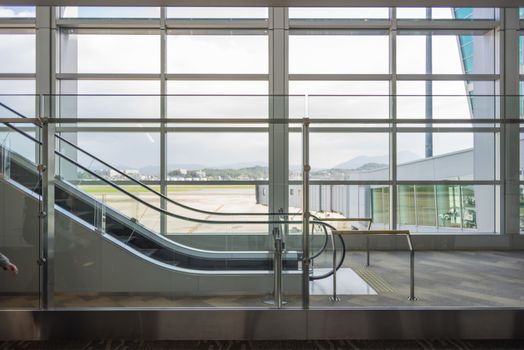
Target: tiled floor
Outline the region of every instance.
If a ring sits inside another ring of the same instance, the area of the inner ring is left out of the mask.
[[[311,295],[311,306],[355,307],[378,306],[417,306],[508,307],[524,307],[524,252],[510,252],[430,251],[416,253],[416,301],[409,301],[409,252],[373,252],[371,258],[371,267],[365,267],[365,254],[361,252],[352,252],[346,261],[345,267],[350,268],[372,287],[377,294],[370,293],[349,295],[344,293],[344,278],[352,274],[341,273],[339,279],[341,302],[335,303],[329,300],[329,295]],[[271,307],[263,303],[264,296],[175,297],[168,295],[149,295],[123,294],[99,295],[95,293],[83,295],[56,295],[55,301],[57,307],[258,307],[262,308]],[[0,296],[0,308],[34,308],[38,305],[36,296],[5,296]],[[301,296],[288,296],[284,296],[288,302],[287,307],[301,307]],[[330,282],[324,281],[322,287],[326,293],[331,293]],[[329,256],[324,263],[318,261],[317,266],[329,266]],[[318,287],[314,294],[318,294]]]

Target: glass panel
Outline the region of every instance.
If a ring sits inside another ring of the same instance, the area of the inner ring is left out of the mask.
[[[35,34],[24,34],[18,33],[0,32],[0,52],[2,53],[0,56],[0,73],[35,73],[36,69],[36,53]]]
[[[390,101],[390,97],[386,95],[380,96],[368,96],[357,95],[353,96],[308,96],[308,116],[312,118],[337,118],[366,119],[370,118],[383,119],[389,118]]]
[[[114,211],[134,220],[154,232],[160,232],[159,213],[127,195],[98,178],[90,172],[115,183],[130,183],[129,179],[86,154],[75,149],[64,142],[59,142],[61,152],[81,165],[76,165],[60,157],[57,166],[57,171],[60,175],[61,179],[91,197],[96,198],[106,211]],[[83,150],[110,164],[115,168],[131,177],[142,181],[159,179],[160,168],[159,151],[159,134],[151,133],[118,133],[115,138],[115,133],[70,133],[61,135],[67,140],[74,143]],[[122,189],[156,207],[160,207],[160,198],[147,190],[137,185],[121,185]],[[100,223],[92,222],[96,225]]]
[[[289,81],[289,93],[293,95],[389,95],[389,81],[318,81]]]
[[[400,185],[398,189],[398,221],[400,229],[408,229],[413,232],[424,233],[495,233],[495,211],[497,206],[495,199],[495,186],[487,185]]]
[[[495,8],[460,8],[438,7],[434,7],[430,9],[422,7],[414,7],[412,8],[397,8],[397,19],[444,19],[467,20],[495,20]]]
[[[317,117],[334,118],[387,118],[389,114],[389,82],[385,81],[289,81],[289,93],[293,95],[311,95],[306,97],[307,115],[313,118]],[[290,115],[295,115],[300,118],[303,116],[302,111],[303,106],[298,104],[290,104]],[[383,95],[380,97],[370,97],[370,95]],[[312,95],[331,95],[329,96],[310,96]],[[354,96],[338,96],[340,95],[356,95]]]
[[[268,118],[270,97],[261,95],[257,96],[238,96],[230,95],[226,96],[214,95],[202,95],[186,96],[167,96],[167,103],[168,105],[167,114],[169,118]],[[247,126],[254,126],[252,124]]]
[[[388,36],[384,35],[290,35],[289,40],[289,70],[291,74],[385,74],[389,72],[389,65],[388,61],[389,51],[389,41]]]
[[[15,184],[35,195],[39,192],[38,174],[35,165],[35,158],[36,144],[0,123],[0,228],[0,240],[1,252],[19,269],[15,279],[13,271],[5,271],[0,272],[0,309],[37,309],[39,304],[39,266],[35,263],[39,257],[39,206],[36,198],[21,191]],[[34,137],[34,128],[26,126],[24,128],[27,133]]]
[[[196,94],[194,95],[202,94],[239,95],[249,94],[258,95],[268,95],[268,81],[206,81],[172,80],[167,82],[168,94]]]
[[[17,113],[29,118],[35,117],[35,111],[37,103],[36,98],[34,95],[35,91],[35,80],[0,80],[0,101],[4,106],[0,105],[0,115],[3,117],[14,118],[21,117]]]
[[[520,74],[524,74],[524,35],[520,35],[519,38],[519,60]]]
[[[172,133],[168,135],[168,177],[172,180],[220,181],[225,180],[268,180],[268,138],[267,133]]]
[[[309,205],[312,214],[318,217],[326,220],[329,224],[341,229],[352,229],[351,225],[356,229],[367,229],[367,223],[363,225],[361,222],[343,222],[329,221],[330,219],[355,218],[372,218],[373,222],[371,227],[377,229],[389,226],[389,186],[373,185],[310,185],[310,201]],[[293,184],[289,186],[289,212],[294,213],[301,213],[303,201],[302,191],[302,185]],[[268,202],[268,197],[267,192],[263,189],[268,189],[268,185],[260,185],[261,190],[259,194],[260,200],[266,203]]]
[[[521,185],[520,188],[520,221],[519,219],[520,225],[520,232],[521,234],[524,233],[524,186]],[[521,176],[521,181],[522,179],[522,175]],[[522,168],[522,166],[521,164],[521,170]],[[522,170],[521,171],[521,175],[522,174]],[[521,163],[522,164],[522,160]]]
[[[337,133],[310,133],[310,161],[312,168],[310,175],[311,179],[320,180],[384,180],[389,178],[389,135],[385,133],[349,133],[345,134]],[[295,144],[292,149],[298,148]],[[290,158],[296,161],[296,158]]]
[[[493,95],[495,86],[494,81],[399,81],[397,84],[397,118],[409,118],[422,119],[426,118],[437,119],[483,119],[496,117],[496,106],[499,101],[498,97]],[[460,124],[460,126],[468,126],[468,124]],[[485,123],[484,126],[490,126]]]
[[[107,34],[97,34],[86,31],[78,32],[74,30],[62,30],[61,35],[61,58],[60,69],[62,73],[160,73],[160,36],[158,31],[151,30],[145,31],[141,34],[127,34],[123,31],[113,30]]]
[[[112,7],[106,6],[102,7],[78,6],[61,7],[61,16],[64,18],[160,18],[160,7]]]
[[[149,132],[117,133],[113,132],[107,133],[80,132],[78,133],[63,133],[62,136],[66,139],[75,144],[83,150],[108,163],[117,169],[124,172],[134,178],[141,180],[158,180],[160,173],[160,134]],[[92,158],[64,143],[61,143],[61,151],[104,178],[114,181],[125,180],[125,178]],[[60,175],[65,179],[69,181],[77,180],[75,172],[69,173],[68,169],[64,168],[60,168]]]
[[[494,134],[490,133],[397,133],[397,172],[399,180],[495,180],[495,148],[496,144]]]
[[[259,18],[263,19],[268,18],[268,9],[264,8],[248,7],[244,8],[238,7],[204,7],[206,8],[198,7],[167,7],[167,18],[188,19],[259,19]]]
[[[124,81],[108,80],[60,80],[60,90],[63,95],[56,98],[59,105],[59,117],[65,118],[160,118],[160,111],[161,99],[158,95],[160,91],[160,83],[156,81],[136,81],[128,80]],[[96,126],[111,126],[107,123],[100,123]],[[135,126],[155,126],[150,123]],[[118,126],[124,126],[121,122]],[[85,124],[78,124],[84,127]]]
[[[267,271],[271,269],[272,254],[267,250],[268,245],[267,224],[258,224],[257,230],[245,232],[247,224],[241,223],[214,224],[211,237],[194,231],[211,232],[207,223],[193,220],[202,214],[191,215],[189,220],[176,219],[187,223],[177,235],[160,235],[162,226],[156,207],[160,204],[158,198],[135,186],[109,187],[94,174],[119,182],[112,172],[104,175],[95,161],[90,166],[92,174],[70,163],[64,167],[60,161],[61,174],[68,168],[72,170],[67,182],[65,177],[57,179],[57,186],[64,190],[57,195],[57,203],[82,220],[57,226],[56,243],[56,268],[55,300],[58,307],[91,306],[214,306],[218,307],[238,305],[241,296],[240,305],[262,305],[263,296],[271,289],[272,277]],[[255,186],[235,186],[215,187],[202,184],[198,189],[194,186],[170,188],[169,194],[187,204],[208,206],[213,212],[238,208],[238,201],[249,202],[253,209],[264,211],[266,207],[256,203]],[[287,272],[285,276],[286,295],[291,297],[294,307],[300,303],[300,273],[298,263],[298,252],[287,250],[284,258]],[[112,163],[120,164],[126,160],[121,157],[115,160],[106,149],[129,149],[120,134],[116,146],[90,133],[78,142],[88,149],[99,147],[88,143],[104,144],[105,159]],[[135,162],[151,162],[150,154],[136,154],[135,149],[148,150],[141,144],[137,145],[137,135],[133,138]],[[124,272],[130,269],[138,273],[132,276]],[[132,176],[142,174],[125,170]],[[189,146],[197,146],[203,142],[193,142]],[[79,162],[84,163],[82,155],[78,155]],[[209,247],[205,251],[194,247]],[[205,215],[203,219],[209,220],[211,215]],[[141,164],[135,163],[135,170]],[[124,191],[132,193],[135,199]]]
[[[175,201],[196,209],[207,211],[212,214],[203,213],[182,208],[172,203],[168,203],[168,210],[182,216],[206,220],[230,220],[243,221],[268,220],[267,216],[252,217],[248,216],[215,216],[211,213],[268,213],[268,204],[260,196],[259,185],[213,185],[200,184],[196,185],[173,185],[168,187],[168,196]],[[219,241],[207,239],[203,237],[198,241],[191,243],[194,248],[220,250],[260,250],[264,248],[261,244],[265,244],[265,240],[261,240],[249,247],[246,235],[267,235],[267,224],[257,224],[241,223],[228,225],[224,224],[208,224],[183,220],[168,218],[167,225],[167,235],[185,235],[189,237],[193,235],[206,235],[217,236],[225,234],[231,234],[235,236],[235,240]],[[178,242],[183,243],[184,237],[171,237]]]
[[[307,8],[291,7],[289,10],[289,15],[290,19],[389,19],[389,9],[387,8],[344,8],[337,8],[333,7],[329,8]]]
[[[167,40],[167,50],[168,54],[167,65],[167,72],[172,73],[213,73],[217,74],[236,73],[249,73],[268,74],[268,35],[190,35],[176,34],[176,32],[169,32],[173,35],[168,35]]]
[[[409,31],[397,36],[397,72],[400,74],[495,74],[495,44],[493,31],[489,31],[482,35],[478,34],[458,35],[433,35],[435,34],[422,35],[414,33],[408,35]],[[431,54],[431,61],[426,60],[427,54]]]
[[[16,18],[14,17],[28,18],[35,17],[35,13],[36,9],[34,6],[0,6],[0,18]]]

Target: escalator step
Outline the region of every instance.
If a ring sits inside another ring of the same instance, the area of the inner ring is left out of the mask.
[[[145,255],[150,257],[158,250],[156,249],[140,249],[140,252]]]

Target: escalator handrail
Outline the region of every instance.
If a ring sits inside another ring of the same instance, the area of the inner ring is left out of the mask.
[[[229,220],[225,221],[198,219],[179,215],[158,207],[144,200],[111,181],[97,174],[93,171],[82,165],[66,155],[63,154],[57,150],[55,150],[55,154],[90,174],[90,175],[103,182],[149,208],[158,212],[177,219],[201,223],[216,224],[299,224],[303,221],[282,220],[274,221],[276,220],[258,221],[247,221]],[[42,142],[24,132],[18,128],[5,122],[4,124],[33,141],[42,146]],[[313,223],[327,226],[334,230],[334,227],[326,223],[315,220],[310,222]]]
[[[216,224],[299,224],[303,221],[280,220],[276,221],[224,221],[197,219],[178,215],[161,208],[155,206],[134,195],[113,182],[100,176],[94,172],[78,163],[69,157],[55,150],[55,154],[65,159],[74,165],[80,168],[119,191],[146,206],[156,211],[175,218],[183,220],[201,223]],[[85,151],[56,134],[54,136],[62,140],[89,156],[90,156],[127,177],[138,184],[156,193],[162,197],[167,199],[171,202],[174,202],[143,183],[114,168],[110,165]],[[316,224],[322,226],[326,239],[321,249],[309,259],[312,260],[319,256],[325,249],[327,245],[327,229],[336,230],[333,226],[324,222],[319,218],[311,214],[309,215],[315,219],[309,222],[314,225]],[[37,144],[42,146],[42,142],[9,123],[3,123],[7,126]],[[345,245],[343,240],[341,240],[342,250],[342,255],[340,261],[337,265],[336,271],[342,266],[345,258]],[[331,276],[333,272],[332,271],[320,276],[311,276],[310,280],[320,279]],[[188,209],[203,213],[213,213],[189,207],[176,202],[175,204]],[[261,215],[269,216],[270,215],[278,215],[279,217],[288,216],[289,213],[262,213]],[[24,118],[28,118],[6,106],[0,102],[3,107]],[[236,213],[232,215],[241,215],[241,213]],[[300,215],[300,213],[296,213],[293,215]],[[223,212],[222,215],[228,215]]]
[[[175,205],[185,209],[201,213],[202,214],[218,216],[293,216],[300,215],[300,213],[286,213],[282,212],[276,213],[243,213],[239,212],[235,213],[225,212],[212,212],[188,206],[176,201],[157,191],[148,185],[132,177],[92,154],[81,148],[72,142],[58,134],[54,134],[56,138],[72,147],[107,167],[116,172],[130,181],[144,188],[165,200]],[[27,117],[1,102],[0,101],[0,106],[22,118],[28,119]]]

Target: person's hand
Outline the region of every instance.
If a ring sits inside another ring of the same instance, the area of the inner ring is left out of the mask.
[[[11,272],[14,277],[18,272],[18,270],[17,266],[12,263],[10,263],[2,268],[4,268],[4,270]]]

